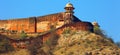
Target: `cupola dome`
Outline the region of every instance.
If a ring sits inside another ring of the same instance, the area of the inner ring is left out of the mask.
[[[69,1],[69,3],[67,3],[64,9],[67,10],[71,10],[71,11],[75,9],[73,5],[73,3],[72,5]]]
[[[65,7],[73,7],[73,6],[70,2],[68,3],[67,3]]]

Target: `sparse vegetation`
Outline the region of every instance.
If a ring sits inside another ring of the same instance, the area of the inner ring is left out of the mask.
[[[8,39],[3,36],[0,36],[0,53],[4,53],[7,52],[15,50],[14,49],[11,45]]]
[[[31,55],[29,54],[34,55],[81,55],[79,54],[83,55],[88,54],[94,55],[99,54],[103,55],[105,54],[109,55],[114,53],[115,54],[119,54],[120,50],[114,45],[115,44],[111,42],[113,41],[110,41],[106,38],[102,37],[99,35],[97,35],[93,33],[82,31],[78,31],[73,34],[72,35],[70,34],[74,32],[72,31],[70,31],[69,36],[70,37],[65,37],[64,35],[66,34],[60,34],[60,38],[58,40],[58,35],[56,35],[56,32],[55,34],[54,29],[52,29],[51,32],[51,37],[49,38],[48,39],[43,45],[44,46],[38,47],[37,48],[38,43],[37,41],[36,43],[37,39],[34,44],[28,46],[27,51],[22,55],[26,54]],[[106,53],[103,53],[104,52]]]
[[[106,35],[104,30],[100,29],[100,27],[98,26],[94,26],[94,33],[103,37],[111,42],[115,44],[112,38],[111,38]]]
[[[48,55],[53,55],[52,52],[55,47],[57,44],[58,38],[59,38],[57,34],[55,32],[55,27],[53,26],[51,26],[51,28],[50,32],[51,30],[50,34],[50,38],[49,38],[45,41],[43,45],[44,45],[43,49],[45,53],[48,53]]]
[[[71,32],[71,30],[68,26],[63,32],[63,34],[70,34]]]
[[[105,34],[103,30],[99,28],[101,27],[97,26],[94,26],[93,30],[94,28],[94,33],[99,35],[104,36]]]
[[[21,39],[25,39],[27,36],[27,35],[23,30],[20,35]]]
[[[64,35],[62,34],[58,42],[59,49],[53,53],[56,55],[69,55],[71,53],[73,55],[82,54],[80,55],[89,54],[94,55],[99,54],[97,55],[102,54],[100,55],[108,54],[108,55],[112,54],[113,55],[113,51],[115,55],[116,54],[120,54],[120,53],[117,53],[120,51],[114,44],[114,42],[113,44],[111,40],[110,42],[110,40],[99,35],[94,34],[94,33],[87,32],[81,31],[83,32],[78,32],[75,34],[69,37],[64,37]],[[67,43],[69,44],[64,44]],[[72,44],[74,45],[71,45]]]
[[[53,26],[51,26],[50,35],[51,36],[47,38],[47,40],[43,43],[44,44],[40,46],[38,43],[40,42],[36,40],[34,41],[30,41],[34,43],[31,44],[27,46],[29,47],[25,50],[21,50],[23,51],[27,51],[23,54],[22,55],[26,54],[27,55],[98,55],[96,54],[106,55],[104,54],[108,55],[112,54],[112,55],[114,54],[112,53],[117,54],[119,55],[120,49],[119,50],[115,44],[114,46],[114,43],[112,39],[107,37],[107,35],[105,35],[103,31],[100,31],[102,30],[98,27],[95,27],[94,31],[96,32],[94,33],[93,33],[85,31],[79,31],[71,30],[69,27],[64,29],[63,33],[59,35],[56,34],[55,29],[55,27]],[[23,31],[20,35],[21,39],[25,39],[27,36],[27,34]],[[59,39],[58,35],[59,36],[61,37]],[[119,46],[119,43],[116,44]],[[1,44],[0,42],[0,46],[2,46]],[[9,45],[5,44],[6,45],[8,46]],[[5,46],[4,48],[6,49]],[[7,50],[8,52],[8,49]],[[106,53],[103,53],[104,52]]]

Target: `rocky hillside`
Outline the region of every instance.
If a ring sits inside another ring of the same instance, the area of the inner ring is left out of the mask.
[[[120,49],[111,41],[107,38],[103,36],[98,35],[94,33],[82,31],[71,31],[67,30],[65,31],[61,34],[60,34],[58,39],[56,39],[56,36],[52,35],[55,37],[51,37],[47,42],[46,40],[46,44],[45,42],[42,47],[37,48],[36,45],[34,45],[30,47],[27,49],[21,49],[10,52],[4,54],[0,54],[1,55],[120,55]]]
[[[1,55],[30,55],[29,51],[26,49],[21,49],[14,51],[2,54],[0,54]]]
[[[87,32],[83,32],[79,31],[73,34],[63,34],[59,35],[61,36],[58,41],[58,45],[54,48],[53,54],[56,55],[120,55],[120,49],[113,43],[108,39],[105,37],[98,35],[97,35],[93,33]]]

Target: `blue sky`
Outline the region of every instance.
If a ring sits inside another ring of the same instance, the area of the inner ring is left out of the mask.
[[[120,41],[120,0],[70,0],[70,2],[74,5],[75,9],[74,12],[75,10],[75,15],[79,18],[81,19],[79,20],[94,22],[92,21],[97,21],[101,27],[101,29],[103,29],[109,37],[113,38],[113,39],[115,42]],[[64,7],[69,0],[0,0],[0,19],[7,19],[24,18],[34,16],[39,16],[55,13],[59,12],[63,12],[64,11]]]

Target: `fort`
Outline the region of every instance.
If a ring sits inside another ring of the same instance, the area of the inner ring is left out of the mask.
[[[9,39],[14,47],[17,45],[15,44],[24,43],[27,41],[30,42],[30,43],[35,42],[38,40],[38,41],[40,44],[50,37],[50,32],[48,31],[50,31],[52,26],[56,27],[55,28],[55,32],[59,35],[63,32],[66,27],[69,27],[73,30],[77,30],[75,31],[79,30],[84,31],[88,31],[93,32],[93,25],[89,22],[82,21],[74,15],[74,11],[73,10],[75,9],[73,5],[70,3],[66,4],[66,5],[64,9],[67,11],[58,13],[46,15],[44,16],[34,17],[24,18],[16,19],[4,20],[0,20],[0,28],[1,30],[5,30],[10,32],[13,31],[17,33],[20,33],[22,31],[26,32],[27,34],[32,33],[37,33],[48,32],[35,38],[26,39],[22,40],[10,39],[9,37]],[[2,31],[1,33],[3,33]]]
[[[55,27],[58,28],[64,25],[65,24],[70,23],[83,22],[78,25],[83,25],[83,26],[77,26],[81,29],[79,30],[83,30],[83,28],[84,28],[89,31],[89,29],[86,29],[92,26],[85,26],[84,27],[84,22],[80,20],[78,20],[80,19],[73,15],[74,11],[73,13],[74,8],[72,4],[70,3],[68,3],[65,8],[65,10],[67,11],[58,13],[42,16],[36,17],[22,18],[16,19],[4,20],[0,20],[0,29],[2,29],[6,30],[19,32],[24,31],[27,33],[35,33],[49,31],[50,30],[50,26],[53,25],[57,26]]]

